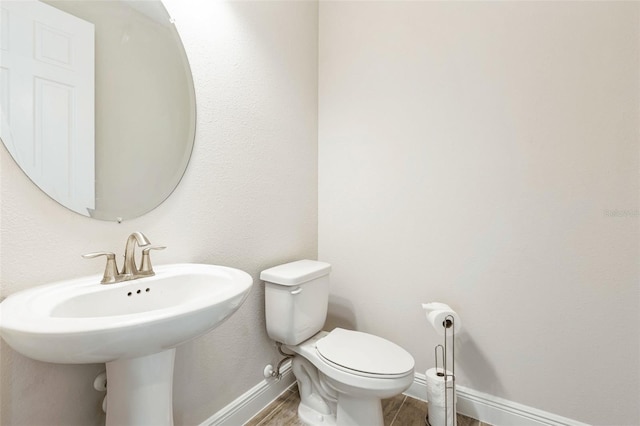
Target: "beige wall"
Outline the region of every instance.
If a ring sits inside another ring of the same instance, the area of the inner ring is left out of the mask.
[[[460,385],[584,422],[611,425],[640,425],[639,186],[640,2],[320,2],[319,83],[319,259],[332,263],[332,325],[344,324],[387,337],[408,349],[415,356],[419,373],[433,365],[433,346],[440,341],[427,325],[419,303],[429,301],[448,302],[463,318],[465,333],[457,337],[457,363]]]
[[[263,367],[280,359],[264,330],[263,289],[257,275],[266,267],[303,257],[316,258],[317,240],[317,4],[309,2],[212,2],[207,0],[172,1],[167,4],[175,18],[193,69],[198,105],[198,123],[194,154],[182,183],[166,202],[146,216],[119,224],[94,220],[68,212],[39,191],[21,172],[4,148],[0,148],[1,243],[0,258],[2,296],[49,281],[102,272],[102,262],[81,259],[81,253],[107,249],[122,254],[126,237],[131,231],[142,230],[153,243],[167,245],[169,249],[154,254],[154,263],[197,262],[234,266],[252,274],[256,283],[247,301],[234,316],[212,333],[180,347],[177,352],[174,388],[174,410],[176,425],[193,425],[201,422],[262,380]],[[7,425],[45,426],[98,425],[103,421],[99,413],[102,394],[93,390],[91,382],[104,365],[58,365],[30,361],[2,343],[0,424]]]

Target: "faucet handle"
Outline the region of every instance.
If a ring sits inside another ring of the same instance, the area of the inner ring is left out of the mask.
[[[150,257],[150,250],[161,250],[166,249],[166,246],[149,246],[142,249],[142,258],[140,271],[139,271],[141,275],[149,275],[147,276],[155,275],[151,262]]]
[[[87,259],[91,258],[95,258],[101,256],[106,256],[107,260],[103,277],[101,284],[107,284],[116,282],[118,277],[119,273],[115,259],[115,254],[111,252],[93,252],[82,255],[82,257]]]

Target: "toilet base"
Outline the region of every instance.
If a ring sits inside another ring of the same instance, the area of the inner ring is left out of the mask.
[[[355,397],[345,394],[340,394],[338,399],[337,414],[337,426],[360,426],[364,425],[371,426],[383,426],[384,424],[381,400],[377,398],[371,398]]]
[[[384,424],[381,402],[379,399],[371,398],[366,399],[350,397],[346,395],[340,395],[337,410],[337,415],[333,414],[324,414],[317,411],[301,402],[298,407],[298,417],[307,426],[378,426],[383,426]]]
[[[323,414],[317,411],[301,402],[298,407],[298,417],[305,425],[310,426],[322,425],[325,426],[336,426],[336,419],[335,415],[331,414]]]

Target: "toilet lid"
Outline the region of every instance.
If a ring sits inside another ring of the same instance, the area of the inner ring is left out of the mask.
[[[399,346],[383,338],[365,333],[337,328],[316,343],[317,352],[325,359],[342,367],[359,372],[378,375],[398,375],[406,373],[414,369],[414,359],[408,352]]]

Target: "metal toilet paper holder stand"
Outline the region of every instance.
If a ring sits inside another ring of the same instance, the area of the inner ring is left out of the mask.
[[[455,318],[451,315],[447,315],[443,321],[444,333],[444,342],[434,347],[435,362],[436,374],[440,377],[444,377],[445,389],[445,426],[453,426],[457,423],[455,422],[456,410],[455,385]],[[448,344],[449,330],[451,333],[451,373],[448,373],[447,363],[449,346]],[[452,414],[453,418],[449,420],[449,403],[452,403]],[[439,357],[442,361],[442,372],[438,371],[439,362],[438,361]],[[432,426],[428,421],[428,413],[425,417],[425,422],[428,426]],[[451,390],[452,398],[451,402],[448,401],[449,390]]]

